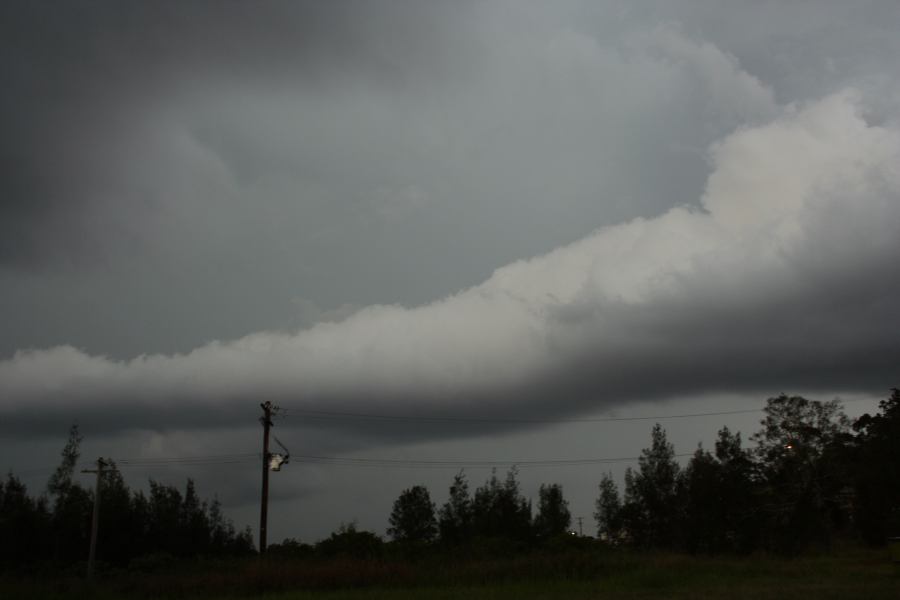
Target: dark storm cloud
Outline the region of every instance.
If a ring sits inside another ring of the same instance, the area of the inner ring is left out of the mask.
[[[641,27],[608,41],[565,11],[474,7],[438,8],[420,3],[270,3],[264,11],[248,3],[106,3],[82,4],[5,4],[3,70],[17,93],[5,96],[3,228],[6,280],[38,291],[9,293],[30,315],[36,293],[58,317],[56,326],[9,325],[19,352],[1,364],[7,406],[28,429],[57,430],[72,418],[69,407],[95,411],[99,428],[164,427],[176,417],[181,427],[216,428],[243,418],[243,405],[260,397],[302,405],[504,414],[512,404],[528,414],[553,417],[645,398],[715,390],[785,387],[869,389],[887,386],[894,358],[891,295],[897,284],[885,262],[895,248],[889,242],[867,254],[865,244],[882,238],[876,224],[895,223],[896,190],[888,164],[896,157],[891,105],[843,93],[798,112],[777,107],[772,89],[743,69],[733,56],[666,23]],[[334,323],[203,344],[265,327],[264,317],[299,272],[310,287],[340,289],[343,281],[391,289],[390,276],[335,268],[370,258],[411,265],[436,245],[435,224],[508,223],[479,240],[521,256],[527,240],[590,204],[598,193],[634,191],[629,210],[650,217],[609,228],[540,258],[499,269],[485,283],[417,309],[377,305]],[[117,334],[139,349],[157,334],[182,353],[103,356]],[[441,219],[409,221],[409,239],[357,236],[372,220],[389,232],[426,207]],[[706,146],[740,125],[747,128],[713,147],[713,170],[704,197],[696,176]],[[91,311],[87,337],[58,333],[87,322],[61,312],[76,302],[106,304]],[[69,266],[69,274],[41,280],[35,261]],[[107,264],[115,288],[95,287],[96,263]],[[863,115],[875,103],[885,126],[868,126]],[[614,21],[629,28],[647,17],[638,11]],[[215,314],[201,336],[185,333]],[[866,165],[862,173],[842,170],[845,164]]]
[[[112,429],[164,424],[177,409],[182,427],[195,421],[223,425],[254,398],[265,398],[298,407],[428,414],[510,414],[551,417],[614,407],[628,401],[715,391],[793,389],[871,391],[890,386],[900,354],[896,297],[900,284],[894,263],[900,249],[894,233],[900,222],[900,130],[870,125],[861,116],[861,98],[847,91],[800,109],[792,108],[769,124],[738,131],[712,148],[712,171],[699,209],[677,207],[659,216],[602,229],[585,239],[536,258],[498,269],[488,281],[438,302],[411,309],[394,306],[371,306],[338,323],[323,323],[297,333],[259,333],[231,342],[215,342],[185,354],[144,356],[119,362],[65,347],[20,353],[0,365],[5,412],[60,428],[53,418],[70,419],[69,407],[105,414]]]
[[[675,204],[698,201],[706,171],[705,147],[737,126],[771,118],[777,111],[771,90],[741,68],[736,58],[707,43],[682,36],[676,27],[643,26],[618,33],[580,31],[572,12],[516,4],[272,4],[255,11],[242,4],[181,4],[87,5],[9,19],[13,51],[4,54],[18,91],[2,118],[19,128],[3,140],[8,155],[2,243],[0,311],[18,316],[0,324],[0,356],[9,357],[17,350],[66,344],[118,358],[186,351],[214,339],[232,339],[260,329],[291,330],[313,323],[336,307],[386,303],[421,304],[486,279],[496,266],[579,239],[596,227],[638,216],[652,216]]]
[[[380,85],[400,85],[418,72],[443,77],[440,47],[448,25],[453,28],[454,11],[413,2],[368,3],[268,2],[263,6],[248,2],[35,2],[5,2],[0,9],[0,69],[7,92],[0,101],[0,126],[4,133],[0,142],[0,264],[24,265],[98,258],[120,246],[135,231],[127,210],[141,210],[142,199],[123,197],[127,191],[110,184],[122,162],[140,156],[109,139],[115,134],[134,130],[154,105],[179,90],[237,80],[249,85],[316,87],[344,78],[358,78]]]

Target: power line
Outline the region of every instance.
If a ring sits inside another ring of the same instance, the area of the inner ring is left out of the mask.
[[[337,419],[342,418],[376,420],[427,422],[489,423],[547,424],[560,423],[591,423],[637,421],[681,419],[711,416],[719,416],[758,413],[764,409],[752,409],[649,416],[611,417],[572,419],[535,419],[513,418],[467,417],[412,415],[396,415],[331,411],[324,411],[301,409],[291,409],[291,411],[310,418]]]
[[[179,456],[165,457],[142,457],[118,459],[117,463],[124,466],[145,466],[149,464],[170,464],[174,465],[188,463],[220,462],[221,461],[236,461],[238,462],[253,458],[254,459],[260,457],[259,453],[233,453],[231,454],[207,455]]]
[[[295,461],[310,464],[359,467],[431,469],[464,468],[493,468],[499,465],[513,465],[522,468],[593,465],[638,461],[640,457],[590,458],[538,460],[485,460],[481,459],[429,460],[342,457],[338,456],[300,455],[291,457]],[[680,419],[755,413],[762,412],[764,408],[648,416],[608,417],[576,419],[527,419],[470,417],[397,415],[314,410],[293,408],[289,411],[305,415],[309,418],[344,418],[420,422],[525,423],[541,424],[554,423],[589,423]],[[243,453],[157,457],[135,457],[116,459],[116,464],[121,467],[132,468],[156,468],[231,465],[258,461],[261,454]],[[22,471],[17,474],[23,476],[53,471],[58,467],[38,467]],[[869,400],[863,397],[841,401],[847,403]],[[680,453],[674,457],[688,457],[694,453]]]
[[[571,466],[629,462],[638,461],[638,456],[619,457],[599,457],[564,459],[413,459],[369,458],[338,456],[310,455],[292,455],[293,461],[302,463],[344,466],[422,468],[490,468],[500,465],[513,465],[525,468],[536,467]],[[119,465],[138,468],[149,467],[190,466],[202,466],[245,463],[258,460],[259,454],[248,453],[243,455],[228,455],[199,457],[169,457],[161,460],[146,459],[139,462],[119,461]],[[694,453],[684,453],[674,455],[680,457],[690,456]]]
[[[125,468],[155,468],[201,466],[231,465],[256,461],[260,458],[260,453],[245,453],[241,454],[232,454],[197,456],[168,457],[135,459],[122,459],[116,464]]]
[[[513,459],[493,460],[475,459],[431,460],[371,458],[336,457],[306,455],[292,456],[295,461],[314,464],[345,466],[389,468],[441,468],[445,469],[474,468],[494,468],[498,466],[508,465],[524,468],[577,466],[634,462],[639,460],[639,456],[600,458],[551,459],[539,460],[517,460]],[[694,453],[682,453],[673,455],[677,457],[692,456]]]
[[[355,419],[397,421],[432,422],[541,424],[590,423],[618,422],[683,419],[716,416],[723,416],[759,413],[765,411],[765,406],[760,408],[661,415],[559,419],[542,419],[487,417],[474,417],[438,415],[407,415],[376,413],[365,413],[345,411],[330,411],[300,408],[287,408],[282,416],[290,417],[292,412],[310,418],[333,419]],[[842,404],[870,400],[865,398],[842,400]]]
[[[185,467],[230,465],[241,464],[251,462],[256,462],[257,458],[250,459],[238,459],[218,460],[196,461],[171,462],[155,463],[151,462],[143,463],[122,463],[120,466],[124,468],[136,468],[140,469],[149,468],[166,468]]]

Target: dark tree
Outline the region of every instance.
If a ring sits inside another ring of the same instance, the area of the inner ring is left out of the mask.
[[[341,524],[337,532],[333,532],[330,537],[316,544],[316,552],[326,557],[343,556],[364,559],[371,559],[380,557],[383,553],[384,543],[381,538],[372,532],[357,530],[355,522],[348,524]]]
[[[276,556],[296,558],[309,558],[314,556],[315,550],[313,546],[301,542],[294,538],[285,538],[282,542],[268,545],[266,552],[270,556]]]
[[[173,486],[169,486],[150,480],[149,484],[150,488],[148,511],[148,546],[156,552],[163,552],[176,556],[183,556],[178,533],[183,499],[178,489]]]
[[[98,539],[97,558],[106,563],[121,565],[127,563],[129,559],[139,553],[143,534],[143,523],[140,516],[134,512],[134,506],[130,489],[126,485],[120,472],[115,468],[115,464],[110,461],[110,468],[104,470],[101,488],[101,518]]]
[[[531,534],[531,507],[529,502],[521,496],[517,479],[517,469],[511,468],[502,484],[493,472],[491,478],[484,485],[476,490],[473,502],[473,524],[476,535],[491,538],[505,538],[511,540],[528,540]]]
[[[622,506],[617,486],[611,473],[605,473],[602,477],[599,486],[599,496],[596,501],[594,516],[597,523],[599,538],[611,543],[616,543],[620,540],[622,531]]]
[[[865,414],[854,423],[853,427],[858,433],[853,461],[854,485],[857,501],[855,520],[865,540],[874,544],[883,544],[887,536],[900,536],[900,389],[894,388],[889,398],[879,403],[880,412],[873,416]]]
[[[539,490],[539,500],[538,513],[535,518],[534,525],[537,534],[545,539],[565,534],[571,523],[571,515],[568,507],[568,503],[563,496],[562,486],[558,484],[542,485]]]
[[[72,425],[69,432],[69,438],[64,448],[61,453],[62,461],[48,481],[47,490],[50,495],[55,498],[65,494],[69,488],[73,485],[72,479],[80,454],[80,444],[83,438],[81,436],[77,425]]]
[[[826,448],[836,440],[849,432],[849,420],[843,412],[840,402],[836,400],[825,402],[811,400],[798,396],[782,395],[768,399],[764,410],[765,417],[760,424],[764,427],[751,438],[757,443],[757,453],[766,464],[778,464],[790,457],[816,458],[822,455]]]
[[[468,483],[463,472],[461,471],[455,475],[452,484],[449,489],[449,499],[442,507],[439,516],[439,531],[442,542],[453,544],[458,544],[468,540],[472,534],[472,502],[468,488]]]
[[[685,542],[687,550],[694,552],[716,552],[724,549],[726,536],[723,513],[726,509],[720,496],[721,490],[721,468],[716,459],[708,452],[699,447],[685,470],[684,476],[686,488],[685,525]]]
[[[216,554],[223,554],[228,553],[230,543],[235,538],[235,532],[233,524],[227,519],[223,515],[220,502],[216,496],[209,505],[208,518],[208,522],[210,530],[210,539],[211,553]]]
[[[150,523],[150,503],[142,490],[132,493],[130,505],[130,512],[133,523],[133,529],[136,533],[131,546],[130,558],[150,553],[154,550],[150,545],[149,541]]]
[[[829,545],[833,530],[844,522],[849,511],[849,500],[845,483],[848,476],[840,459],[850,441],[849,422],[838,401],[822,402],[808,400],[802,397],[781,395],[767,401],[762,430],[752,437],[757,443],[757,455],[760,461],[761,507],[769,539],[769,545],[781,552],[796,553],[809,544]]]
[[[651,433],[651,448],[643,450],[639,460],[638,471],[626,470],[626,501],[623,510],[624,525],[630,538],[640,546],[653,546],[670,548],[676,545],[681,515],[681,503],[684,495],[680,493],[682,484],[681,470],[675,459],[674,447],[667,441],[665,431],[656,423]]]
[[[252,531],[249,525],[234,536],[230,542],[227,554],[235,556],[246,556],[256,553]]]
[[[5,482],[0,481],[0,541],[0,571],[4,568],[21,568],[26,565],[33,565],[47,558],[45,549],[50,540],[51,517],[44,498],[35,500],[28,496],[26,486],[10,473]]]
[[[402,492],[394,503],[392,512],[389,519],[390,527],[387,534],[396,541],[413,542],[428,542],[433,540],[437,533],[437,522],[435,516],[435,505],[431,500],[428,490],[423,486],[417,485]]]
[[[60,464],[48,481],[47,490],[52,500],[51,535],[52,540],[47,549],[47,554],[56,560],[63,562],[69,562],[84,558],[88,546],[93,499],[93,493],[80,486],[73,478],[80,454],[80,445],[82,438],[76,424],[70,428],[67,443],[62,451]]]
[[[725,548],[745,553],[756,548],[759,542],[761,523],[756,507],[758,494],[755,482],[757,468],[749,451],[743,448],[740,433],[732,433],[726,426],[719,431],[715,447],[715,456],[719,466],[718,494],[721,504],[721,528],[723,532]]]
[[[253,552],[253,539],[249,529],[236,534],[233,524],[222,515],[218,501],[210,505],[199,498],[192,481],[188,481],[183,495],[174,487],[151,481],[149,498],[142,492],[131,492],[113,462],[109,460],[109,468],[104,470],[100,486],[101,516],[98,536],[97,557],[103,563],[123,567],[133,559],[147,554],[169,554],[181,557],[194,557],[204,555],[245,555]],[[53,501],[49,509],[46,496],[30,499],[22,482],[11,475],[6,482],[0,482],[0,540],[17,540],[16,544],[0,545],[0,569],[25,565],[38,570],[48,563],[64,566],[85,560],[88,554],[94,490],[84,488],[73,479],[79,455],[80,434],[74,426],[62,454],[62,461],[47,485]]]
[[[714,455],[699,448],[693,457],[684,473],[686,501],[683,532],[686,549],[692,552],[714,553],[728,551],[749,552],[755,547],[759,525],[754,508],[755,491],[753,481],[753,463],[747,451],[741,448],[740,434],[734,434],[726,427],[719,431]]]
[[[207,554],[210,549],[210,522],[207,514],[208,508],[207,503],[201,501],[196,492],[193,480],[188,479],[179,514],[179,527],[182,550],[190,555],[196,555]]]

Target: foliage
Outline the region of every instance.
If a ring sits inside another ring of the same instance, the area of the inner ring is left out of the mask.
[[[624,525],[632,541],[639,546],[671,548],[675,546],[683,496],[681,470],[675,459],[674,447],[667,441],[665,430],[657,423],[651,431],[651,447],[642,451],[637,472],[628,468],[626,475],[625,505],[622,512]]]
[[[746,552],[754,548],[757,528],[753,508],[754,483],[753,478],[754,465],[749,453],[741,447],[741,437],[725,427],[719,431],[715,447],[715,455],[698,448],[684,473],[685,510],[684,543],[686,549],[692,552],[714,553],[728,551]]]
[[[534,527],[538,536],[545,539],[566,534],[571,523],[571,516],[568,506],[568,502],[564,499],[561,485],[556,484],[541,485],[539,491],[539,501],[538,512],[534,521]]]
[[[210,504],[200,499],[190,479],[183,494],[177,488],[151,481],[149,497],[128,487],[113,462],[107,460],[100,484],[101,525],[98,530],[98,561],[111,566],[124,566],[144,555],[183,557],[240,555],[254,552],[250,530],[236,533],[231,522],[224,517],[217,501]],[[53,500],[51,504],[45,496],[30,498],[24,485],[11,474],[0,486],[0,539],[19,541],[0,545],[0,570],[20,570],[47,564],[62,566],[82,562],[87,558],[95,490],[85,488],[73,479],[81,440],[77,427],[72,427],[60,464],[48,482],[48,492]]]
[[[72,479],[77,462],[80,456],[80,444],[83,438],[80,434],[77,425],[72,425],[69,432],[69,438],[64,448],[61,453],[62,461],[53,474],[48,482],[47,490],[50,495],[58,499],[59,497],[64,495],[73,484]]]
[[[412,542],[431,542],[437,534],[437,522],[435,516],[435,505],[431,500],[428,490],[423,486],[417,485],[402,492],[398,499],[394,502],[393,509],[389,518],[390,527],[387,534],[395,541]]]
[[[751,438],[757,442],[757,454],[764,464],[776,469],[783,466],[785,462],[791,463],[801,459],[812,459],[820,457],[830,444],[839,439],[849,431],[849,421],[842,411],[840,402],[836,400],[824,402],[811,400],[798,396],[788,396],[783,394],[777,397],[769,398],[764,409],[765,417],[761,422],[763,429]]]
[[[34,499],[28,496],[26,486],[13,475],[9,474],[5,482],[0,481],[0,537],[5,543],[0,544],[0,567],[32,563],[41,559],[46,550],[46,543],[50,538],[51,516],[44,498]]]
[[[520,493],[516,469],[512,468],[508,472],[505,480],[501,483],[494,472],[489,480],[476,490],[472,506],[473,526],[478,535],[489,538],[505,538],[513,540],[525,540],[531,537],[531,505]]]
[[[622,506],[617,485],[614,480],[611,473],[604,473],[599,484],[600,494],[596,501],[594,516],[598,526],[598,538],[614,544],[620,540],[623,528],[622,517]]]
[[[266,552],[267,556],[273,556],[289,558],[305,558],[313,556],[315,551],[314,547],[308,544],[305,544],[293,538],[285,538],[282,542],[268,545]]]
[[[315,548],[320,555],[327,557],[334,557],[341,556],[359,559],[370,559],[382,556],[384,549],[384,541],[373,532],[358,530],[355,521],[348,524],[341,524],[337,532],[332,533],[330,537],[318,542]]]
[[[455,477],[449,489],[449,497],[446,503],[442,506],[439,516],[439,534],[442,541],[449,544],[459,544],[470,539],[472,534],[472,500],[469,493],[468,483],[462,470]]]
[[[856,501],[855,520],[864,538],[870,543],[882,544],[888,536],[900,536],[900,389],[894,388],[890,397],[879,404],[881,412],[873,416],[865,414],[854,423],[853,428],[858,433],[852,459],[853,483]]]
[[[796,553],[809,544],[826,546],[830,543],[833,531],[845,521],[849,509],[845,492],[847,475],[842,468],[842,457],[849,440],[849,421],[842,411],[839,401],[820,402],[808,400],[802,397],[781,395],[767,401],[762,430],[752,437],[757,443],[756,455],[759,461],[760,506],[769,545],[780,552]]]

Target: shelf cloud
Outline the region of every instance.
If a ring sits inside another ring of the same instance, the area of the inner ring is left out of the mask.
[[[507,411],[545,416],[568,415],[642,399],[724,390],[838,389],[879,390],[895,376],[900,354],[900,277],[895,262],[900,253],[900,132],[893,122],[868,123],[861,93],[850,89],[804,105],[790,105],[768,122],[737,130],[709,148],[711,172],[697,206],[677,206],[659,215],[605,227],[580,240],[543,255],[500,267],[483,283],[422,306],[377,305],[363,308],[345,318],[292,332],[264,331],[233,340],[212,342],[183,353],[145,355],[125,361],[94,355],[69,346],[19,352],[0,363],[0,409],[7,434],[24,421],[48,423],[47,414],[65,420],[72,409],[100,413],[110,430],[162,425],[168,415],[178,410],[183,425],[193,411],[198,415],[195,426],[228,423],[241,403],[261,398],[311,409],[358,410],[451,415],[478,408],[479,414]]]

